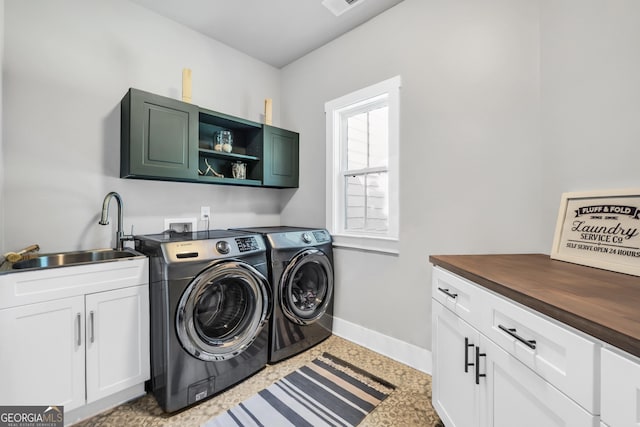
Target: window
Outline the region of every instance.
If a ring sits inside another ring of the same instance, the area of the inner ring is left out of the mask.
[[[399,101],[400,76],[390,79],[328,102],[325,106],[327,133],[327,227],[334,237],[334,245],[397,253],[399,208],[398,203]]]

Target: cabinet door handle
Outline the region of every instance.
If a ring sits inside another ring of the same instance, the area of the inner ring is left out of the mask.
[[[81,337],[81,321],[82,321],[81,317],[81,313],[78,312],[76,317],[77,335],[77,346],[81,346],[82,342]]]
[[[454,299],[457,298],[458,294],[452,293],[451,293],[449,289],[446,289],[438,287],[438,290],[444,293],[448,296]]]
[[[486,373],[482,374],[481,375],[479,371],[480,369],[480,357],[486,357],[486,353],[480,353],[479,347],[476,347],[475,352],[475,379],[476,385],[479,385],[480,377],[486,377]]]
[[[527,346],[532,349],[536,349],[536,341],[534,340],[528,340],[518,335],[516,329],[514,328],[508,328],[502,325],[498,325],[501,330],[505,332],[509,335],[521,342]]]
[[[464,369],[465,373],[468,373],[468,370],[469,366],[474,366],[474,363],[469,363],[468,350],[469,347],[474,347],[474,344],[470,343],[469,344],[469,340],[466,336],[465,339],[465,346],[464,350],[465,356],[465,364]]]
[[[90,311],[90,342],[93,343],[94,341],[94,311]]]

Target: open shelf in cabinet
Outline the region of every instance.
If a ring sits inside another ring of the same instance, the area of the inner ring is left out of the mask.
[[[234,161],[255,162],[260,160],[260,158],[253,156],[235,153],[229,153],[207,149],[199,149],[200,156],[211,157],[230,161]]]
[[[263,151],[262,144],[263,132],[261,124],[215,112],[209,110],[199,109],[199,144],[198,155],[199,171],[204,172],[210,167],[225,177],[218,177],[211,174],[202,175],[198,173],[198,181],[203,182],[236,185],[258,186],[262,185],[262,157]],[[214,150],[217,132],[230,131],[232,138],[232,152]],[[233,179],[232,168],[235,162],[243,162],[246,166],[246,179]]]

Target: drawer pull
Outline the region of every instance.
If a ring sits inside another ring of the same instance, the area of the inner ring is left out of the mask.
[[[446,289],[438,287],[438,290],[442,292],[448,296],[454,299],[457,298],[458,294],[452,293],[448,290],[450,289]]]
[[[532,349],[536,349],[536,341],[534,340],[528,340],[518,335],[516,329],[514,328],[508,328],[502,325],[498,325],[500,329],[527,346]]]
[[[486,377],[486,373],[484,374],[480,374],[479,369],[480,371],[480,357],[486,357],[486,353],[480,353],[479,347],[476,347],[475,352],[475,379],[476,385],[479,385],[480,377]]]
[[[469,344],[469,340],[466,336],[465,339],[465,346],[464,350],[465,354],[465,365],[464,369],[465,373],[468,373],[468,367],[470,366],[474,366],[474,363],[469,363],[468,350],[469,347],[474,347],[474,344],[470,343]]]

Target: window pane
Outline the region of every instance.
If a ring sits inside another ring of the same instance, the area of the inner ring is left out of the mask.
[[[347,138],[346,136],[347,152],[347,170],[356,170],[371,167],[386,167],[388,163],[388,107],[384,106],[365,112],[346,117]]]
[[[388,127],[388,107],[384,107],[369,111],[369,142],[368,167],[379,167],[388,165],[388,136],[389,132]]]
[[[367,222],[366,231],[385,232],[388,230],[388,173],[367,174],[366,184],[367,198]]]
[[[388,175],[385,171],[384,173],[376,173],[353,176],[346,177],[346,196],[345,229],[351,231],[384,232],[388,231]]]
[[[366,204],[365,191],[365,175],[360,176],[349,176],[346,180],[346,204],[345,227],[346,230],[365,230],[365,208]]]
[[[367,147],[368,143],[367,138],[367,123],[368,125],[367,112],[347,117],[347,169],[350,170],[366,168],[367,166]]]

